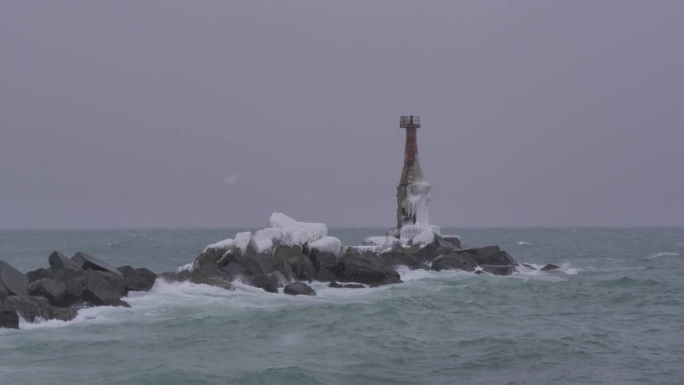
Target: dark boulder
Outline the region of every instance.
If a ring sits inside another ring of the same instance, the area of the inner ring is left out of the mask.
[[[510,275],[515,271],[515,267],[512,265],[479,265],[483,272],[484,271],[495,275],[500,275],[505,276]]]
[[[542,271],[549,271],[559,269],[560,267],[556,265],[551,264],[547,264],[540,269]]]
[[[78,252],[72,257],[72,261],[77,264],[76,265],[85,270],[108,271],[117,274],[122,275],[121,272],[114,267],[103,261],[93,256],[83,252]]]
[[[434,271],[451,270],[461,270],[470,272],[475,271],[477,264],[476,260],[470,254],[457,254],[453,252],[445,255],[441,255],[434,259],[431,269]]]
[[[328,287],[333,288],[348,288],[352,289],[361,288],[366,288],[366,286],[365,285],[352,283],[346,284],[342,284],[335,282],[331,282],[328,286]]]
[[[513,258],[505,251],[501,251],[499,246],[493,245],[495,246],[489,246],[478,248],[456,250],[455,252],[459,254],[469,254],[476,260],[479,265],[515,265],[517,264]]]
[[[302,280],[311,282],[316,275],[314,267],[309,257],[304,254],[301,246],[297,245],[287,245],[280,243],[276,243],[273,255],[279,271],[287,280]]]
[[[312,266],[313,266],[315,274],[313,279],[322,282],[335,281],[335,275],[330,269],[336,265],[337,261],[337,256],[329,252],[313,249],[303,254],[308,256]]]
[[[274,256],[270,253],[257,253],[251,252],[249,248],[247,253],[243,254],[240,250],[236,248],[226,253],[217,262],[218,266],[225,267],[231,264],[237,264],[243,267],[247,275],[269,274],[278,270],[279,266]]]
[[[65,306],[65,300],[66,284],[59,280],[52,278],[43,278],[29,284],[28,289],[29,296],[40,296],[45,298],[54,306]]]
[[[124,306],[128,307],[126,303],[121,300],[122,295],[118,288],[109,283],[103,272],[96,270],[86,270],[86,286],[83,295],[83,299],[88,303],[95,306]]]
[[[255,287],[260,288],[267,292],[274,293],[278,293],[278,289],[279,283],[278,279],[273,275],[265,275],[261,275],[247,276],[242,280],[247,284]]]
[[[375,284],[382,285],[402,282],[397,272],[384,266],[384,261],[377,253],[367,252],[362,253],[358,250],[353,248],[348,248],[340,258],[339,262],[331,270],[335,275],[337,281],[346,282],[354,282],[368,284]]]
[[[46,298],[25,296],[12,296],[0,300],[0,313],[5,312],[12,312],[17,313],[28,322],[35,322],[41,318],[46,320],[50,320],[54,319],[58,320],[67,321],[72,320],[77,314],[75,310],[70,308],[60,308],[51,306]]]
[[[109,284],[116,288],[120,295],[122,297],[128,294],[128,291],[125,286],[124,280],[124,276],[121,274],[117,274],[107,271],[103,271],[105,272],[100,272],[102,276],[106,279]]]
[[[315,281],[324,282],[330,282],[335,281],[336,277],[331,268],[325,267],[320,267],[318,271],[316,273],[314,279]]]
[[[74,269],[81,269],[80,265],[79,265],[58,251],[53,251],[50,255],[48,259],[51,271],[55,273],[65,268]]]
[[[240,264],[236,262],[230,262],[224,267],[222,269],[229,274],[234,278],[236,278],[240,276],[244,276],[249,275],[249,273],[245,267]]]
[[[168,283],[173,283],[189,281],[190,277],[190,270],[183,270],[179,272],[163,272],[159,274],[159,278]]]
[[[390,251],[379,254],[383,260],[386,267],[390,268],[395,269],[399,266],[407,266],[410,270],[423,269],[428,269],[427,265],[419,260],[416,256],[412,255],[407,255],[400,251]]]
[[[121,266],[117,267],[117,269],[124,277],[129,274],[133,272],[134,268],[132,266],[128,265],[123,265],[125,266]]]
[[[4,286],[8,295],[26,296],[28,295],[27,288],[28,280],[26,276],[3,260],[0,260],[0,285]]]
[[[460,249],[462,246],[461,242],[460,237],[456,236],[450,236],[446,235],[448,236],[442,236],[441,238],[445,241],[450,243]]]
[[[406,255],[410,255],[416,258],[421,262],[426,263],[431,263],[435,258],[441,254],[447,253],[451,251],[450,249],[443,250],[437,243],[434,242],[426,244],[416,244],[410,247],[405,251]]]
[[[4,311],[0,311],[0,328],[6,328],[19,329],[19,316],[16,311],[2,310]]]
[[[27,272],[26,275],[28,279],[29,284],[43,278],[54,278],[56,274],[52,271],[44,268],[40,268],[35,270]]]
[[[298,281],[285,286],[283,291],[285,294],[292,295],[303,295],[316,296],[316,291],[304,282]]]
[[[209,264],[217,264],[219,260],[223,257],[227,250],[220,248],[213,248],[206,250],[197,257],[195,259],[193,263],[193,268],[199,268],[205,266]]]
[[[209,264],[198,269],[194,269],[189,273],[190,281],[197,284],[205,284],[218,287],[229,290],[233,289],[232,281],[233,277],[227,272],[216,265]]]
[[[153,287],[157,277],[155,273],[146,268],[137,268],[135,269],[129,266],[125,266],[117,268],[124,276],[123,280],[124,282],[124,289],[127,294],[130,291],[148,291]]]
[[[86,288],[86,271],[79,269],[70,269],[63,269],[56,273],[55,278],[65,284],[66,287],[63,301],[65,305],[69,305],[84,301],[83,300],[83,294]]]

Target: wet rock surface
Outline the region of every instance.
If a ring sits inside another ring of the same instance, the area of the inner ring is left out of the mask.
[[[77,253],[72,260],[56,250],[48,258],[49,269],[41,268],[29,272],[25,275],[4,261],[0,261],[0,328],[19,328],[20,317],[29,322],[37,322],[43,320],[56,320],[69,321],[76,317],[78,308],[95,306],[131,306],[122,299],[130,290],[142,291],[152,289],[157,275],[148,269],[125,266],[118,270],[100,259],[84,253]]]
[[[510,275],[520,269],[535,269],[529,265],[520,265],[505,251],[496,246],[462,249],[459,238],[435,235],[433,242],[403,247],[398,242],[388,242],[389,246],[380,251],[370,246],[337,248],[338,254],[316,248],[275,242],[269,251],[259,250],[251,242],[245,250],[233,247],[229,249],[213,248],[200,253],[193,261],[192,268],[157,274],[143,267],[122,266],[115,268],[99,258],[80,251],[70,259],[55,250],[48,258],[49,269],[41,268],[29,272],[25,275],[7,263],[0,260],[0,327],[17,328],[20,317],[30,322],[43,319],[71,320],[76,316],[76,309],[92,306],[130,306],[122,299],[132,291],[149,291],[159,278],[167,282],[187,282],[210,285],[233,291],[236,280],[274,294],[281,292],[290,295],[317,295],[309,284],[313,281],[328,282],[330,288],[357,289],[402,283],[397,269],[402,268],[439,271],[460,270],[477,274]],[[546,271],[560,269],[555,265],[547,264],[539,270]]]
[[[285,295],[286,294],[295,296],[298,295],[302,295],[315,296],[316,292],[310,286],[303,282],[298,281],[285,286],[283,291]]]

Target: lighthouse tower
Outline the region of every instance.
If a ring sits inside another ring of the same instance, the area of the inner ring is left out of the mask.
[[[401,116],[400,127],[406,129],[406,137],[404,163],[399,184],[397,188],[397,223],[395,227],[388,234],[396,237],[411,237],[430,227],[428,211],[428,205],[431,195],[431,186],[425,179],[418,160],[417,135],[417,129],[421,127],[419,115]]]

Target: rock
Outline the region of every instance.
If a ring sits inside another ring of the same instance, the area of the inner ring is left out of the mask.
[[[5,310],[0,312],[0,328],[6,328],[19,329],[19,315],[14,311],[9,311]]]
[[[189,273],[190,281],[197,284],[205,284],[218,287],[229,290],[233,289],[232,281],[233,277],[227,272],[223,270],[217,265],[210,264],[194,270]]]
[[[313,249],[308,252],[305,251],[304,254],[307,255],[314,269],[314,280],[322,282],[335,281],[335,275],[330,269],[336,265],[337,261],[337,256],[331,252],[321,251]]]
[[[518,264],[512,257],[512,256],[505,251],[501,251],[498,253],[492,254],[480,259],[479,263],[486,265],[509,265],[514,266]]]
[[[451,270],[461,270],[470,272],[475,271],[477,264],[476,260],[470,254],[457,254],[453,252],[448,254],[440,256],[434,259],[431,269],[434,271]]]
[[[450,243],[460,249],[462,246],[461,242],[460,237],[456,236],[445,235],[441,238],[445,241]]]
[[[538,270],[533,266],[528,264],[522,263],[521,265],[528,268],[534,270]]]
[[[3,260],[0,260],[0,285],[4,286],[6,291],[9,295],[26,296],[28,295],[27,288],[28,280],[26,276]]]
[[[397,272],[384,266],[384,262],[378,254],[369,252],[361,253],[357,249],[349,248],[345,252],[340,258],[340,260],[331,271],[335,274],[337,281],[346,282],[354,282],[368,284],[376,284],[381,285],[402,282]]]
[[[258,267],[257,271],[260,272],[256,274],[270,274],[274,272],[278,271],[279,265],[275,257],[270,253],[261,253],[255,254],[252,258],[254,262]]]
[[[19,316],[29,322],[35,322],[37,318],[42,317],[39,306],[27,296],[11,296],[0,300],[0,312],[11,311],[19,314]]]
[[[278,279],[272,275],[255,275],[253,276],[248,276],[244,278],[244,282],[249,285],[262,289],[267,292],[274,293],[278,293],[278,289],[279,283]]]
[[[199,268],[205,266],[209,264],[217,264],[219,260],[223,257],[227,250],[220,248],[214,248],[206,250],[197,257],[195,259],[193,263],[193,268]]]
[[[125,266],[121,266],[117,267],[117,269],[124,277],[129,274],[133,272],[134,268],[132,266],[128,265],[123,265]]]
[[[168,283],[172,283],[188,281],[190,278],[190,271],[185,270],[178,272],[164,272],[160,273],[158,277]]]
[[[428,269],[427,265],[419,260],[416,256],[412,255],[407,255],[403,252],[397,251],[390,251],[379,254],[383,260],[386,267],[390,268],[395,269],[399,266],[407,266],[410,270],[423,269]]]
[[[244,276],[249,275],[249,273],[245,267],[236,262],[231,262],[226,265],[223,269],[225,271],[229,274],[234,278],[236,278],[240,276]]]
[[[28,279],[29,284],[43,278],[54,278],[56,274],[52,271],[44,268],[40,268],[35,270],[27,272],[26,275]]]
[[[496,275],[500,275],[505,276],[510,275],[515,271],[515,267],[512,265],[480,265],[480,267],[483,271]]]
[[[284,293],[290,295],[304,295],[315,296],[316,292],[310,286],[303,282],[298,281],[287,285],[284,289]]]
[[[435,258],[441,254],[450,252],[450,249],[444,250],[437,245],[435,241],[434,243],[422,244],[417,244],[412,246],[406,250],[406,255],[411,255],[418,259],[420,262],[427,263],[431,263]]]
[[[320,268],[328,268],[329,269],[337,264],[339,258],[334,254],[330,252],[316,250],[315,248],[309,252],[309,257],[317,273]],[[319,268],[315,268],[318,266]]]
[[[366,288],[366,286],[361,284],[356,284],[352,283],[348,284],[342,284],[335,282],[331,282],[328,286],[328,287],[333,288],[349,288],[353,289],[360,288]]]
[[[56,279],[64,283],[66,288],[63,302],[66,305],[70,305],[78,302],[83,301],[83,294],[86,288],[86,272],[80,269],[79,270],[66,268],[59,271],[55,276]]]
[[[324,282],[330,282],[335,281],[336,277],[334,273],[329,269],[331,268],[324,267],[320,267],[316,274],[314,278],[315,281]]]
[[[125,306],[125,303],[122,303],[121,299],[122,295],[118,289],[109,283],[104,274],[106,273],[96,270],[88,270],[84,273],[86,274],[85,278],[86,286],[83,295],[83,299],[90,304],[97,306]]]
[[[107,271],[103,272],[100,273],[107,281],[111,285],[116,288],[121,297],[128,295],[128,291],[125,286],[124,280],[124,276],[121,274],[117,274]]]
[[[28,289],[28,295],[45,297],[53,306],[65,306],[65,300],[66,284],[59,280],[54,278],[43,278],[29,284]]]
[[[478,248],[455,250],[456,254],[467,254],[472,256],[476,260],[478,264],[491,265],[503,265],[516,264],[514,260],[506,252],[502,252],[498,246],[494,245],[495,246],[489,246]]]
[[[108,271],[117,274],[122,275],[122,273],[112,266],[105,262],[93,256],[83,252],[78,252],[72,257],[72,261],[77,264],[76,265],[85,270]]]
[[[0,284],[0,299],[1,299],[8,296],[9,294],[9,293],[6,288],[3,284]]]
[[[129,269],[120,270],[124,275],[124,284],[125,292],[134,291],[149,291],[153,287],[158,275],[146,268]]]
[[[547,264],[540,269],[542,271],[549,271],[559,269],[560,267],[556,265],[551,264]]]
[[[279,270],[287,280],[305,280],[311,282],[315,276],[315,269],[308,256],[305,255],[301,246],[297,245],[286,245],[282,243],[276,243],[273,255]]]
[[[248,253],[242,254],[239,248],[234,248],[234,249],[226,253],[222,258],[218,260],[217,264],[222,267],[228,266],[229,264],[234,263],[238,264],[243,267],[247,275],[269,274],[276,271],[279,266],[273,255],[263,253],[257,254],[249,251],[252,249],[248,247]]]
[[[76,317],[77,314],[75,310],[70,308],[60,308],[51,306],[46,298],[26,296],[12,296],[0,300],[0,313],[5,312],[12,312],[17,313],[28,322],[35,322],[40,318],[47,320],[57,319],[55,320],[69,321]]]
[[[65,268],[76,269],[76,270],[81,269],[81,266],[76,263],[58,251],[53,251],[50,255],[48,259],[49,264],[52,272],[56,273],[61,270]]]

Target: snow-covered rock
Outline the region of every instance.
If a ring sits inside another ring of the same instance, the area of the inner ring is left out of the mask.
[[[273,213],[268,222],[267,228],[276,228],[283,231],[283,236],[281,240],[284,244],[294,245],[297,244],[301,245],[314,242],[326,236],[327,236],[328,230],[326,225],[322,223],[313,223],[299,222],[281,213]]]
[[[338,238],[327,236],[313,242],[308,245],[311,250],[316,250],[322,252],[327,252],[331,253],[335,255],[339,255],[341,248],[341,242]]]

